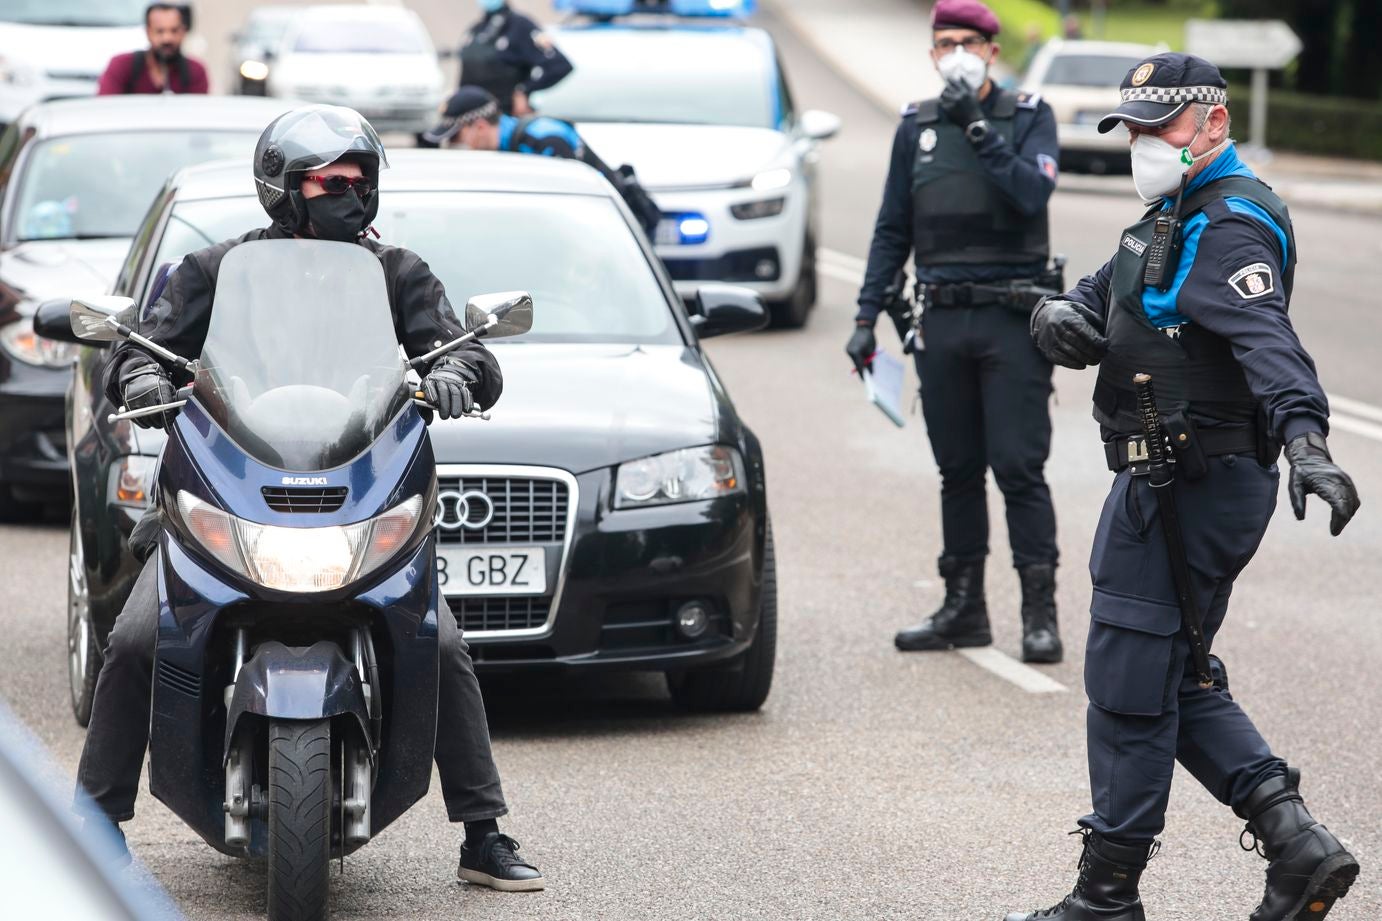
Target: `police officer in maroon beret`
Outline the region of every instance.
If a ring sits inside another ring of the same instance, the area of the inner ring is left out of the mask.
[[[987,71],[999,52],[997,16],[978,0],[940,0],[934,5],[932,59],[946,83],[942,95],[907,106],[898,128],[848,354],[863,369],[876,351],[873,328],[910,255],[915,255],[917,290],[924,307],[916,358],[928,434],[941,475],[943,604],[921,624],[898,633],[894,641],[901,650],[941,650],[991,644],[984,589],[984,568],[989,545],[986,474],[990,468],[1005,500],[1013,559],[1022,585],[1023,661],[1053,663],[1062,660],[1054,597],[1057,554],[1054,512],[1043,472],[1050,445],[1051,364],[1037,351],[1028,334],[1029,315],[1046,283],[1053,294],[1061,288],[1044,278],[1049,254],[1047,203],[1056,185],[1058,149],[1056,122],[1051,108],[1037,97],[998,88]]]

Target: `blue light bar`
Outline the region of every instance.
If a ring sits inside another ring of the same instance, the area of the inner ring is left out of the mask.
[[[601,18],[625,16],[641,13],[656,14],[668,14],[689,18],[722,17],[744,18],[756,13],[757,0],[554,0],[554,8],[560,12],[569,12]]]
[[[696,213],[687,213],[678,215],[677,224],[680,245],[697,245],[705,243],[708,239],[710,234],[710,223],[704,216]]]

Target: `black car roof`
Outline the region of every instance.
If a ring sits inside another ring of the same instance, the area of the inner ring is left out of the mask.
[[[21,126],[34,129],[38,138],[95,133],[152,131],[177,129],[251,131],[261,130],[276,117],[294,106],[294,102],[269,98],[231,96],[146,94],[142,95],[100,96],[50,101],[28,108],[19,119]]]

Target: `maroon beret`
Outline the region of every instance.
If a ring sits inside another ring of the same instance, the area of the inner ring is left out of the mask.
[[[978,0],[938,0],[933,7],[932,29],[953,28],[972,29],[990,36],[998,35],[1000,28],[999,20],[989,8]]]

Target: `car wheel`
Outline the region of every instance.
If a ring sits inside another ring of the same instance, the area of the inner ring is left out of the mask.
[[[759,710],[770,693],[774,670],[777,634],[777,591],[773,534],[769,521],[765,542],[762,589],[757,633],[748,650],[729,665],[667,674],[668,686],[674,703],[683,709],[699,711],[748,712]]]
[[[801,328],[807,323],[810,313],[816,302],[818,289],[818,278],[816,258],[817,248],[813,232],[808,232],[803,244],[801,270],[796,288],[787,299],[770,304],[770,310],[772,325],[779,328]]]
[[[67,645],[70,699],[74,715],[79,725],[86,727],[90,718],[95,688],[102,660],[91,615],[91,603],[84,558],[84,552],[74,511],[70,531],[68,599]]]

